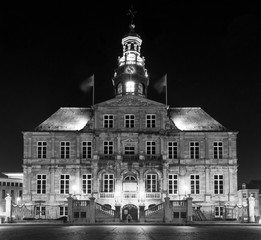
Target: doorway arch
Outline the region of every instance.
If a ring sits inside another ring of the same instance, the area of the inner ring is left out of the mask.
[[[137,206],[136,206],[132,204],[128,204],[124,206],[123,205],[122,212],[122,220],[124,221],[128,221],[128,218],[130,218],[130,222],[134,221],[138,221],[138,210]]]

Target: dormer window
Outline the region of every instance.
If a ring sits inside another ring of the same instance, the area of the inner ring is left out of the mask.
[[[134,93],[135,89],[135,83],[133,81],[130,81],[126,82],[126,92],[129,93]]]

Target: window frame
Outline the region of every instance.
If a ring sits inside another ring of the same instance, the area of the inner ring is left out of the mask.
[[[124,127],[127,128],[135,128],[135,114],[125,114],[124,117]]]
[[[92,141],[82,141],[81,146],[81,154],[83,159],[91,159],[92,157]]]
[[[103,192],[110,193],[114,192],[115,187],[114,184],[115,180],[114,179],[114,174],[110,173],[105,173],[104,175],[103,173],[102,184],[102,188]]]
[[[114,142],[112,141],[103,141],[103,154],[106,155],[113,155],[114,151]]]
[[[168,158],[171,159],[178,159],[178,142],[176,141],[168,141]]]
[[[158,174],[154,173],[148,173],[147,175],[146,173],[145,184],[145,188],[147,193],[151,193],[158,192]]]
[[[200,142],[198,141],[191,141],[189,146],[190,154],[190,159],[200,159]]]
[[[224,178],[223,174],[216,174],[213,176],[214,180],[214,194],[224,194]]]
[[[177,195],[178,193],[178,174],[168,174],[168,194],[173,195]],[[169,177],[172,176],[171,178]]]
[[[146,128],[156,128],[156,118],[157,120],[156,114],[146,114]]]
[[[156,154],[156,142],[154,141],[146,141],[146,155],[151,156],[155,156]]]
[[[70,190],[70,175],[68,174],[61,174],[60,177],[60,194],[69,194]]]
[[[112,114],[104,114],[103,117],[103,128],[109,129],[114,128],[114,115]]]
[[[46,194],[47,186],[47,175],[45,174],[37,174],[36,179],[36,187],[37,185],[36,193],[39,194]]]
[[[93,182],[92,174],[90,173],[86,173],[88,174],[83,174],[82,177],[82,190],[83,194],[91,194],[92,192],[92,180]]]
[[[37,141],[37,158],[40,159],[46,159],[47,157],[47,141]]]
[[[191,174],[190,177],[190,186],[191,194],[197,195],[200,194],[200,175],[198,174]]]
[[[215,206],[215,217],[218,218],[223,218],[224,216],[224,206]]]
[[[214,141],[213,144],[213,158],[216,159],[222,159],[223,157],[223,142],[221,141]]]
[[[71,142],[69,141],[61,141],[60,144],[60,155],[61,159],[69,159],[70,157],[71,148],[70,150],[71,145]]]

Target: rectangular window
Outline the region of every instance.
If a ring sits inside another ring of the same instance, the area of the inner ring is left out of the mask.
[[[83,194],[88,194],[92,193],[92,175],[90,174],[84,174],[82,177],[82,184]]]
[[[69,183],[70,175],[66,174],[64,174],[60,176],[60,193],[63,194],[69,194]]]
[[[114,126],[114,115],[110,114],[105,114],[107,115],[103,115],[103,127],[106,128],[113,128]]]
[[[128,114],[126,115],[125,116],[125,128],[134,128],[135,126],[135,115],[133,114]]]
[[[70,158],[70,142],[68,141],[62,141],[60,144],[60,154],[62,159],[66,159]]]
[[[114,192],[114,175],[112,174],[104,174],[103,177],[103,192]]]
[[[168,193],[171,194],[178,194],[178,176],[175,174],[169,174],[168,177]]]
[[[11,186],[14,186],[14,182],[11,182]]]
[[[67,216],[68,214],[68,207],[66,206],[61,206],[60,209],[60,216]]]
[[[155,174],[147,174],[146,177],[146,192],[157,192],[157,175]]]
[[[146,128],[156,128],[156,115],[154,114],[147,114],[146,117]]]
[[[7,186],[10,186],[10,182],[7,182]]]
[[[169,142],[168,143],[168,158],[171,159],[177,159],[178,157],[178,147],[177,142],[173,141]]]
[[[37,176],[37,194],[46,194],[46,175],[42,174],[38,175]]]
[[[14,189],[13,191],[12,189],[10,194],[13,199],[14,197]]]
[[[46,158],[47,156],[47,142],[45,141],[38,141],[37,144],[37,157],[40,158]]]
[[[149,155],[155,155],[156,153],[156,142],[152,141],[147,141],[146,144],[146,154]]]
[[[222,206],[216,206],[215,209],[215,217],[219,218],[223,218],[224,214],[224,207]]]
[[[46,211],[46,207],[42,206],[37,206],[36,209],[36,216],[45,216]]]
[[[190,142],[190,158],[193,159],[199,159],[199,153],[200,151],[199,146],[199,142]]]
[[[104,141],[103,144],[103,150],[104,154],[109,155],[113,154],[113,141]]]
[[[6,186],[6,182],[3,182],[3,186]]]
[[[191,193],[192,194],[200,194],[200,182],[199,178],[200,179],[199,175],[191,175],[190,177]]]
[[[224,187],[223,175],[214,175],[214,193],[217,194],[223,194],[224,192],[223,186]]]
[[[22,190],[19,190],[19,197],[22,197]]]
[[[5,199],[6,195],[6,192],[3,188],[2,193],[2,199]]]
[[[92,142],[90,141],[83,141],[82,144],[82,158],[85,159],[91,159],[92,157]]]
[[[125,146],[124,150],[124,154],[127,155],[135,155],[135,147],[133,146]]]
[[[214,159],[222,159],[223,157],[223,142],[217,141],[218,142],[214,142],[213,145],[214,155]]]

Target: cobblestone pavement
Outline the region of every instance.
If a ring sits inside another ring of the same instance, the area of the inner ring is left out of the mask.
[[[117,225],[79,226],[70,226],[30,225],[10,225],[8,226],[0,225],[0,240],[41,240],[45,239],[50,240],[106,240],[173,240],[177,239],[180,240],[225,240],[227,239],[232,240],[236,239],[253,240],[261,240],[261,226],[166,226],[134,225],[130,226],[122,225]]]

